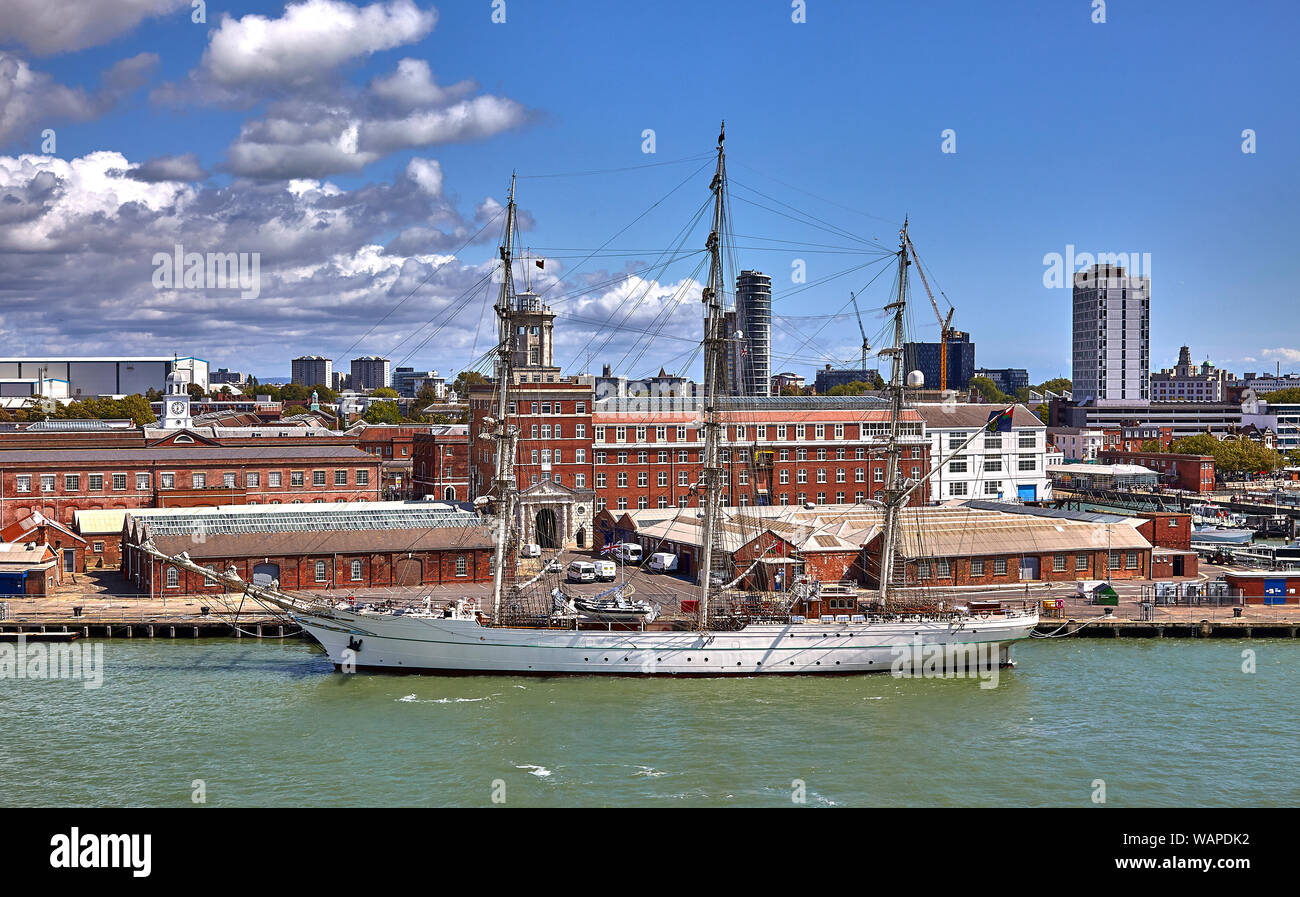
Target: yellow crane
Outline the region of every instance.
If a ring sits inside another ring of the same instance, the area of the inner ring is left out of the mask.
[[[910,238],[905,236],[907,247],[916,265],[917,270],[940,326],[940,378],[939,387],[941,391],[947,389],[948,373],[948,345],[953,333],[951,321],[955,309],[949,301],[949,310],[946,317],[942,314],[932,291],[925,276],[918,256]]]

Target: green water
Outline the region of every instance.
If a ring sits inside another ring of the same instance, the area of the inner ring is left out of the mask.
[[[1300,644],[1289,641],[1052,640],[1017,645],[1018,669],[1002,672],[997,688],[981,689],[976,680],[897,680],[887,676],[716,680],[437,678],[334,674],[319,650],[298,642],[118,640],[104,643],[104,684],[95,691],[71,681],[0,680],[0,763],[5,779],[0,805],[189,805],[193,780],[204,780],[208,806],[489,805],[498,779],[508,805],[791,805],[792,781],[803,780],[808,805],[1090,806],[1094,779],[1105,780],[1107,804],[1125,806],[1241,806],[1298,804]],[[1242,673],[1244,649],[1255,651],[1257,672]]]

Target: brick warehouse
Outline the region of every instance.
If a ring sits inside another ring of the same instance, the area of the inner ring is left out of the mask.
[[[140,547],[147,542],[168,556],[186,552],[195,561],[214,570],[234,569],[244,580],[258,582],[278,580],[285,589],[347,591],[490,582],[491,578],[492,535],[477,515],[441,503],[425,502],[368,502],[297,506],[269,506],[210,509],[145,509],[127,514],[123,532],[123,575],[141,591],[153,595],[222,593],[226,588],[150,555]]]
[[[378,498],[380,460],[349,445],[288,444],[271,442],[261,446],[166,445],[143,448],[0,450],[0,526],[27,512],[38,510],[49,519],[71,524],[78,510],[255,503],[282,504],[368,500]]]
[[[576,377],[550,382],[520,382],[510,387],[507,421],[518,429],[515,474],[518,488],[522,490],[545,479],[578,489],[591,488],[592,400],[594,387]],[[493,386],[480,384],[472,387],[469,394],[469,442],[472,460],[469,471],[471,496],[484,495],[490,488],[495,460],[493,442],[476,438],[485,431],[483,420],[496,415],[496,400]]]
[[[1162,484],[1186,491],[1205,493],[1213,492],[1215,487],[1215,466],[1213,457],[1159,452],[1134,452],[1104,450],[1099,453],[1099,461],[1104,464],[1124,464],[1141,466],[1157,472]]]

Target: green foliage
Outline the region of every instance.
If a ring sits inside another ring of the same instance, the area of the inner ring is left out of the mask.
[[[1257,396],[1261,399],[1267,401],[1270,405],[1275,404],[1281,404],[1300,403],[1300,387],[1291,387]]]
[[[867,383],[863,381],[851,381],[850,383],[833,386],[827,393],[827,395],[836,396],[853,396],[862,395],[875,388],[872,384]]]
[[[1059,394],[1072,389],[1072,379],[1064,377],[1057,377],[1044,382],[1034,389],[1040,392],[1051,391]]]
[[[486,383],[487,378],[478,372],[470,370],[462,370],[456,377],[453,382],[453,387],[458,396],[463,399],[468,392],[470,387],[476,384]]]
[[[367,409],[361,418],[367,422],[374,424],[395,424],[403,422],[398,406],[395,402],[373,402]]]
[[[1214,456],[1216,471],[1226,476],[1277,470],[1281,465],[1281,456],[1276,450],[1268,449],[1245,437],[1236,437],[1220,440],[1210,434],[1206,433],[1175,440],[1170,447],[1174,453]]]
[[[971,393],[980,395],[987,403],[1004,404],[1014,400],[1013,398],[1003,393],[992,380],[986,377],[973,377],[969,383],[968,388]]]
[[[372,396],[382,398],[390,398],[395,399],[399,397],[399,393],[395,389],[385,387],[375,389],[371,393]]]
[[[149,426],[157,423],[157,417],[146,397],[139,394],[134,394],[120,399],[104,398],[92,398],[81,401],[74,401],[64,405],[59,405],[49,412],[38,409],[28,409],[26,416],[26,420],[65,419],[130,419],[138,426]]]

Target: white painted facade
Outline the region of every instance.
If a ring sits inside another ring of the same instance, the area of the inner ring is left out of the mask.
[[[945,412],[941,405],[917,405],[926,420],[926,432],[931,444],[931,464],[941,464],[929,481],[929,498],[933,503],[974,499],[1013,502],[1050,499],[1051,482],[1046,473],[1046,427],[1023,406],[1016,406],[1011,431],[988,434],[980,424],[998,406],[990,405],[958,405]],[[976,432],[982,432],[967,447],[947,461]]]

